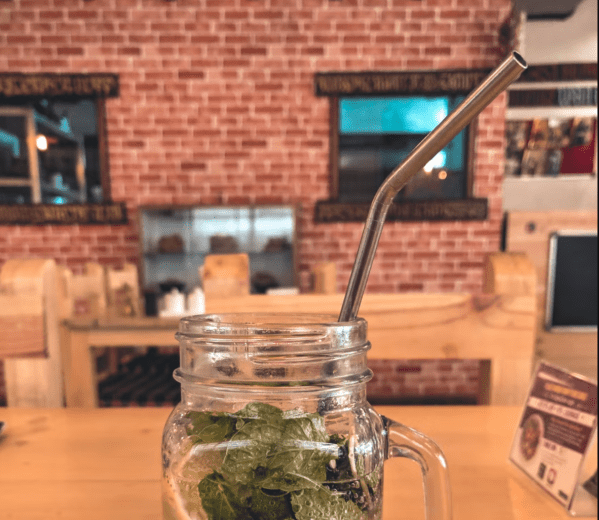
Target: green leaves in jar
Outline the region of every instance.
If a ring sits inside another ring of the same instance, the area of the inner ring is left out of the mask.
[[[189,412],[186,417],[190,420],[187,431],[195,443],[228,443],[221,465],[199,482],[198,489],[203,508],[209,520],[362,520],[367,513],[357,505],[352,494],[341,494],[326,481],[331,476],[330,469],[341,462],[340,467],[347,466],[338,457],[347,457],[347,439],[336,435],[328,436],[323,419],[320,415],[283,411],[274,406],[262,403],[251,403],[234,414],[203,412]],[[352,478],[349,473],[342,474],[334,473],[343,478]]]

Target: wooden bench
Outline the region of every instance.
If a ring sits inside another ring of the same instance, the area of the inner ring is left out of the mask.
[[[483,359],[482,382],[484,387],[479,402],[497,404],[522,404],[528,388],[532,368],[535,340],[536,314],[535,283],[528,278],[534,270],[522,255],[508,255],[499,253],[489,257],[484,273],[494,280],[485,284],[487,294],[437,293],[365,294],[359,314],[368,321],[368,337],[372,345],[370,359]],[[155,318],[140,318],[118,319],[107,317],[99,320],[68,320],[64,323],[62,339],[63,344],[66,402],[68,406],[97,406],[97,390],[93,351],[94,347],[116,347],[130,345],[176,346],[174,336],[178,321]],[[336,320],[343,298],[343,294],[302,294],[298,295],[252,295],[206,299],[207,313],[246,312],[324,313]]]

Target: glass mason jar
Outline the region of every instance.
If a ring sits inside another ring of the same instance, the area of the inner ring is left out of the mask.
[[[373,374],[367,367],[367,323],[362,319],[344,323],[336,322],[334,316],[299,314],[247,314],[198,315],[182,319],[177,336],[180,343],[180,366],[173,375],[181,384],[182,399],[170,415],[164,429],[162,445],[163,477],[163,512],[165,520],[378,520],[382,517],[383,462],[390,457],[407,457],[421,464],[425,489],[425,511],[429,520],[449,520],[451,516],[449,484],[444,456],[436,444],[422,434],[378,414],[366,401],[366,384]]]

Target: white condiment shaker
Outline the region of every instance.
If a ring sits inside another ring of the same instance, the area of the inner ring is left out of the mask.
[[[187,315],[197,315],[205,313],[205,295],[200,287],[196,287],[187,297]]]

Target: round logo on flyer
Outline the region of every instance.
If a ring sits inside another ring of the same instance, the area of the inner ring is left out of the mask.
[[[519,446],[522,457],[527,461],[531,460],[537,452],[543,435],[543,429],[544,427],[542,418],[537,414],[533,414],[527,418],[522,427],[522,433],[521,433]]]

